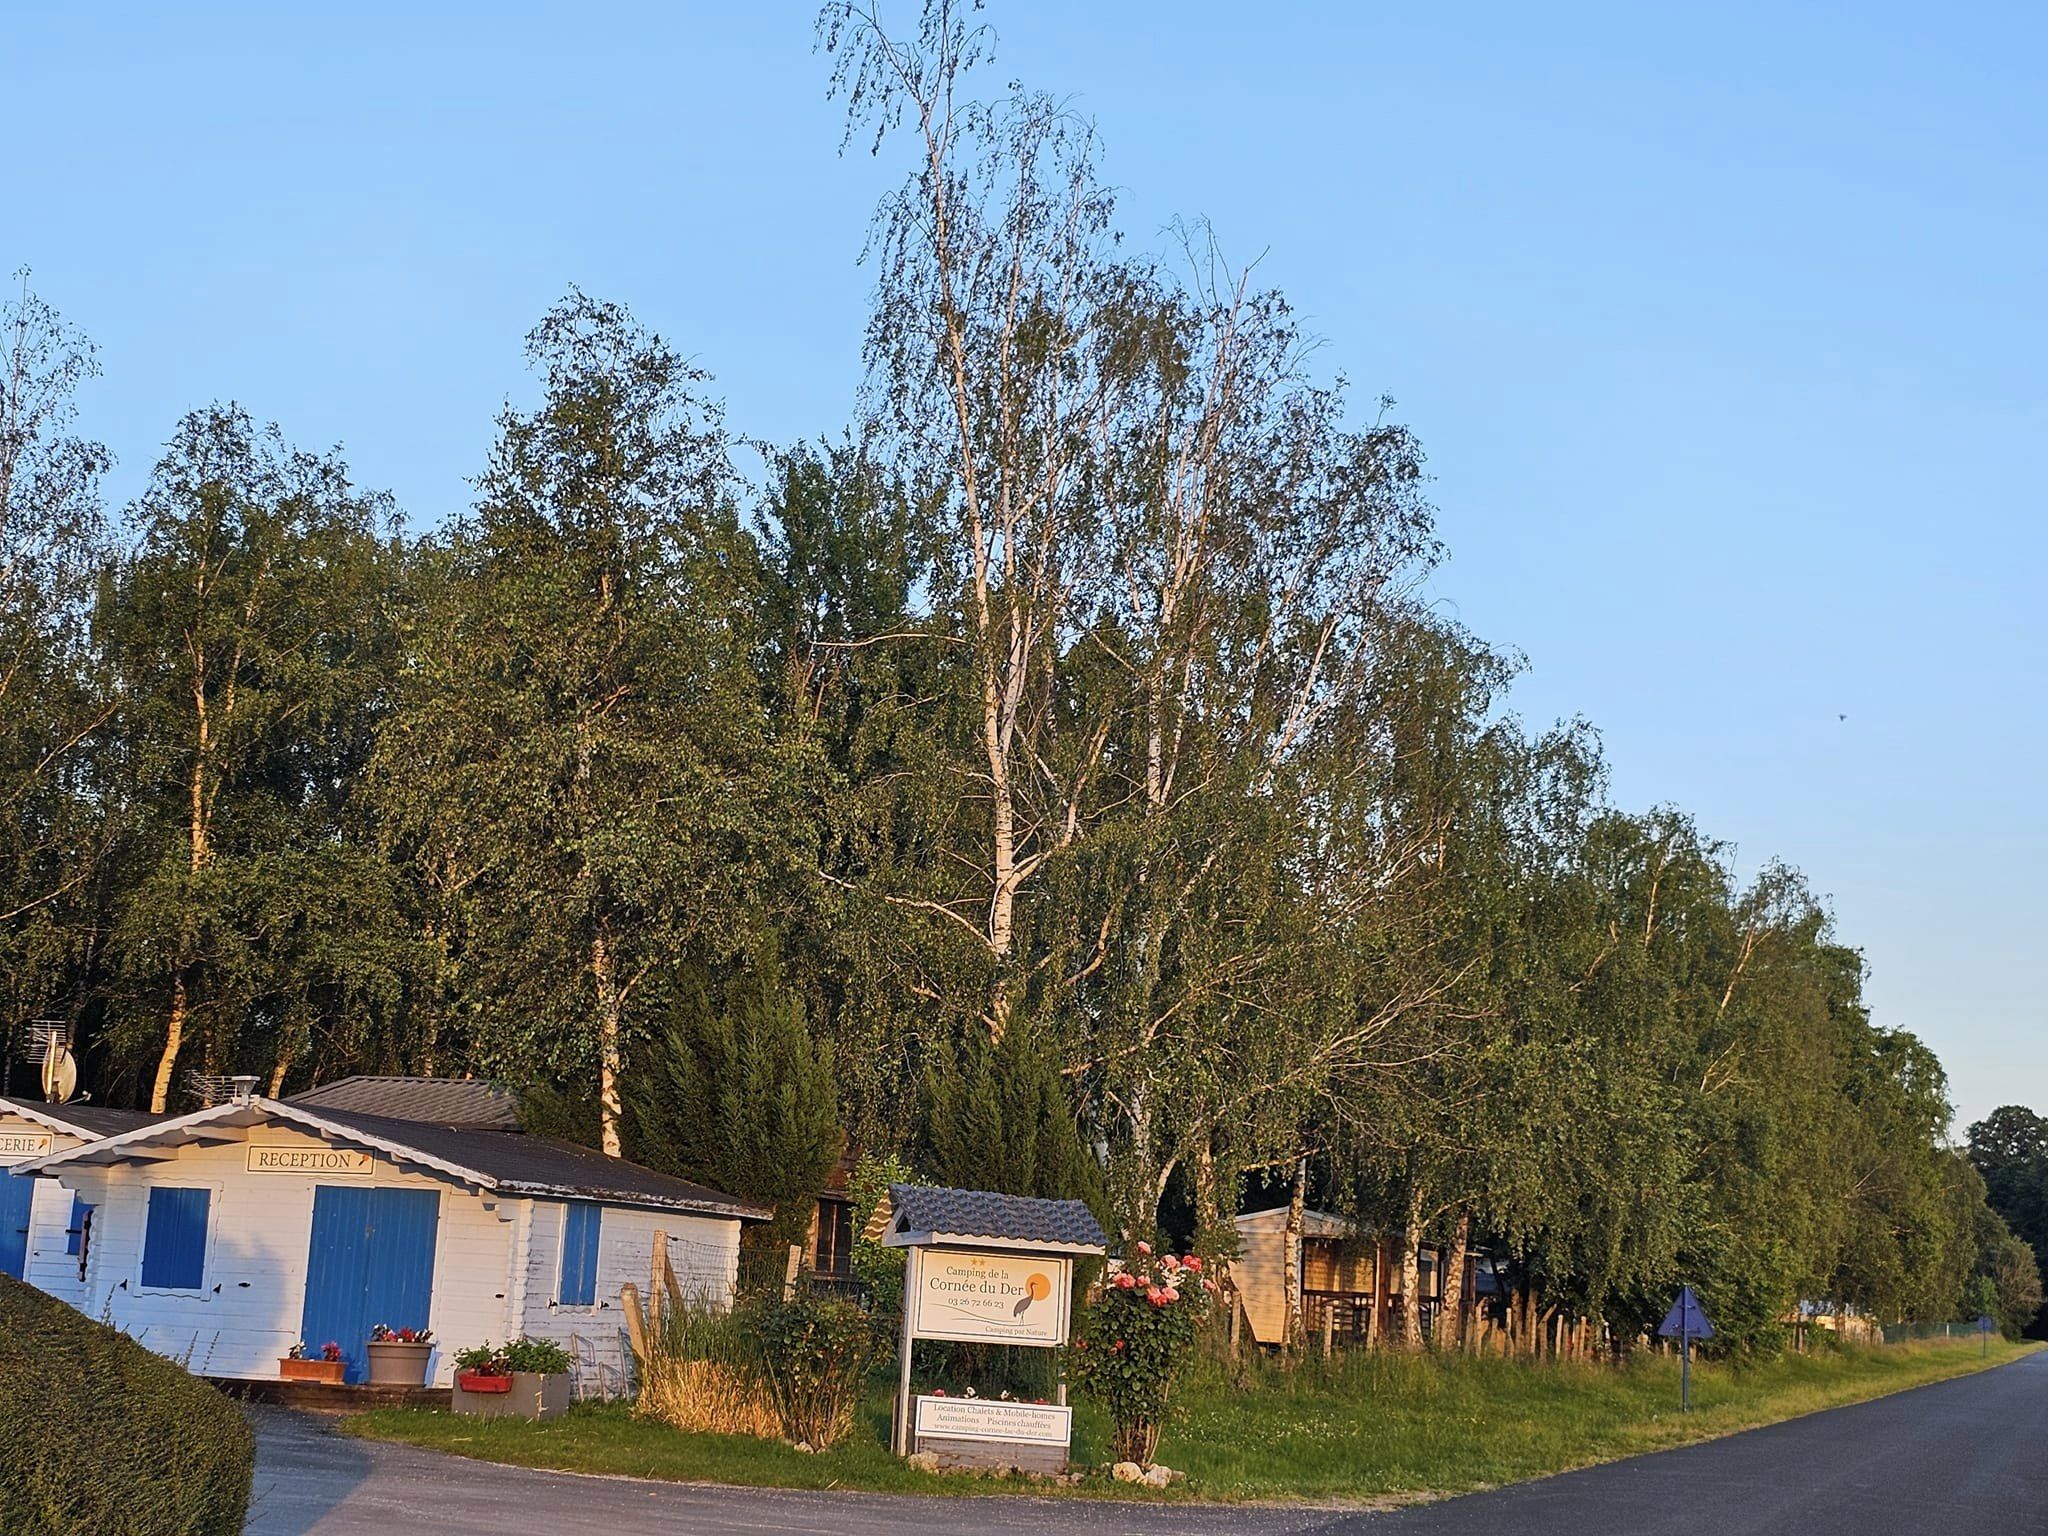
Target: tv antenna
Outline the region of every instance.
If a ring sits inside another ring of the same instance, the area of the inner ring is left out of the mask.
[[[78,1076],[76,1059],[72,1051],[72,1026],[68,1021],[51,1019],[28,1020],[28,1037],[23,1054],[39,1067],[41,1088],[45,1102],[64,1103],[72,1101],[77,1092]]]

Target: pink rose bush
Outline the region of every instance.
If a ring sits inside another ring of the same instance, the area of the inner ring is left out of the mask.
[[[1155,1255],[1150,1244],[1139,1242],[1122,1268],[1093,1295],[1078,1321],[1069,1372],[1080,1389],[1103,1404],[1112,1421],[1115,1458],[1149,1465],[1155,1458],[1160,1431],[1176,1381],[1193,1355],[1206,1304],[1217,1288],[1196,1256]]]

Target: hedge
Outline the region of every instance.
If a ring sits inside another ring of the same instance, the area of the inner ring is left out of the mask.
[[[239,1406],[176,1364],[21,1282],[0,1274],[0,1531],[9,1536],[239,1536],[244,1527],[254,1468],[254,1436]]]

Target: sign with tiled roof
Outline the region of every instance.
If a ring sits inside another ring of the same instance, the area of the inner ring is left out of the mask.
[[[1106,1237],[1099,1223],[1084,1202],[1008,1195],[991,1192],[902,1184],[891,1185],[888,1202],[877,1210],[878,1233],[871,1226],[869,1235],[890,1247],[951,1246],[1100,1255],[1106,1250]]]

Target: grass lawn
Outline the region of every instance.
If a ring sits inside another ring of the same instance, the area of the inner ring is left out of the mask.
[[[1852,1350],[1745,1366],[1694,1364],[1692,1415],[1679,1414],[1677,1363],[1645,1358],[1623,1369],[1374,1354],[1309,1362],[1289,1372],[1256,1361],[1238,1369],[1208,1365],[1183,1390],[1179,1413],[1161,1443],[1161,1459],[1190,1475],[1171,1495],[1218,1500],[1364,1502],[1470,1490],[1710,1437],[1975,1371],[1985,1364],[1977,1339]],[[803,1454],[786,1445],[741,1437],[678,1433],[614,1405],[586,1405],[547,1425],[468,1418],[431,1410],[380,1410],[348,1419],[346,1432],[502,1462],[549,1469],[760,1486],[964,1494],[1047,1490],[1038,1485],[918,1473],[885,1452],[888,1396],[876,1393],[848,1442],[823,1455]],[[1084,1403],[1076,1413],[1076,1464],[1105,1459],[1106,1424]],[[1059,1493],[1162,1498],[1103,1478]],[[1987,1363],[1998,1365],[2040,1346],[1992,1341]]]

